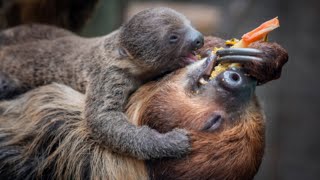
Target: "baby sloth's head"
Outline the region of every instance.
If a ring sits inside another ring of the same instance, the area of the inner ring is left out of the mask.
[[[200,79],[205,78],[211,73],[213,62],[208,59],[194,63],[169,75],[164,79],[159,82],[149,83],[138,90],[134,95],[130,101],[129,116],[132,120],[136,120],[135,124],[146,124],[155,129],[161,132],[167,132],[175,128],[183,128],[191,131],[192,146],[192,150],[190,154],[181,159],[165,159],[150,161],[149,164],[150,173],[157,179],[214,179],[218,180],[235,179],[252,179],[258,170],[261,162],[264,150],[264,128],[265,126],[264,117],[258,102],[254,93],[256,81],[238,69],[230,69],[220,74],[215,79],[209,79],[204,84]]]
[[[196,60],[195,51],[203,46],[204,41],[203,39],[203,35],[192,27],[189,20],[183,15],[169,8],[153,8],[141,12],[132,17],[131,19],[120,28],[120,46],[123,48],[124,52],[131,56],[135,63],[143,67],[153,71],[155,70],[160,72],[173,70],[187,65]]]

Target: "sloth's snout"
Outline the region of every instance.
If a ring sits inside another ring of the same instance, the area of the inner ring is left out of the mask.
[[[238,96],[238,95],[243,98],[250,98],[253,93],[255,89],[257,83],[254,79],[247,75],[245,73],[238,69],[229,69],[220,74],[216,79],[216,80],[221,87],[232,94]]]
[[[201,48],[202,46],[203,48],[204,42],[204,38],[202,34],[198,31],[194,29],[191,29],[193,30],[189,33],[190,35],[191,46],[191,50],[193,50],[193,51]]]

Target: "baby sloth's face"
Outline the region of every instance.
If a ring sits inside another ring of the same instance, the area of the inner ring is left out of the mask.
[[[139,89],[132,98],[130,102],[134,102],[136,110],[132,110],[130,116],[137,120],[136,124],[146,124],[161,132],[166,132],[176,128],[183,128],[191,131],[192,147],[192,152],[187,156],[181,159],[166,159],[150,161],[151,167],[151,172],[161,179],[252,179],[259,167],[263,155],[264,145],[264,121],[263,114],[254,93],[256,82],[255,80],[245,75],[245,73],[238,69],[230,69],[220,74],[215,78],[210,80],[206,83],[200,82],[201,77],[207,78],[212,69],[212,61],[208,60],[202,60],[171,74],[159,82],[150,83]]]
[[[204,39],[202,34],[193,28],[189,20],[183,15],[169,8],[155,8],[143,11],[137,14],[126,23],[121,29],[120,41],[122,45],[133,58],[137,64],[139,64],[146,68],[148,67],[152,70],[156,70],[158,72],[162,72],[171,71],[181,67],[183,67],[197,60],[195,53],[196,50],[202,47],[204,43]]]

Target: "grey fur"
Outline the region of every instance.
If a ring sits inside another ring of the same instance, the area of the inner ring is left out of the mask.
[[[116,152],[123,153],[142,159],[169,157],[180,157],[190,151],[190,142],[186,131],[178,129],[162,134],[146,126],[138,127],[128,123],[126,116],[123,112],[129,95],[137,89],[140,85],[165,73],[186,65],[185,57],[190,53],[190,42],[188,38],[190,32],[195,31],[184,16],[168,8],[156,8],[143,11],[136,15],[119,29],[108,35],[96,38],[83,38],[61,29],[53,27],[40,25],[26,25],[7,30],[0,34],[0,70],[3,77],[9,76],[8,81],[14,82],[9,89],[21,93],[39,86],[55,82],[66,84],[77,90],[86,94],[86,103],[84,111],[84,116],[92,132],[93,139]],[[178,43],[173,44],[167,43],[169,33],[178,33],[180,38]],[[1,94],[9,93],[4,90]]]

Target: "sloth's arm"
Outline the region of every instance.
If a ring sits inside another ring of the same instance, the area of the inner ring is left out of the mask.
[[[262,61],[243,62],[242,65],[250,75],[254,77],[258,80],[259,84],[263,84],[272,80],[278,79],[280,76],[284,65],[288,60],[288,53],[283,47],[276,43],[272,42],[257,41],[248,46],[251,48],[255,48],[260,50],[264,53],[260,57],[264,60]],[[208,36],[205,39],[205,43],[203,47],[197,51],[202,57],[206,57],[208,51],[212,51],[214,47],[225,47],[225,40],[218,37]]]
[[[260,49],[263,53],[261,56],[264,61],[260,62],[252,62],[245,64],[244,65],[249,74],[256,78],[258,80],[259,84],[263,84],[272,80],[278,79],[281,76],[282,68],[287,62],[289,57],[287,52],[283,47],[276,43],[272,42],[256,42],[251,44],[249,47],[252,48]]]
[[[180,157],[188,152],[190,147],[189,140],[186,132],[182,130],[174,130],[168,133],[162,134],[146,126],[138,127],[129,123],[127,117],[124,113],[124,107],[130,94],[136,89],[137,85],[134,79],[125,71],[116,67],[111,67],[101,72],[93,72],[89,82],[89,84],[86,95],[85,117],[92,132],[93,138],[98,142],[116,152],[127,154],[140,159],[144,159],[168,157]]]

